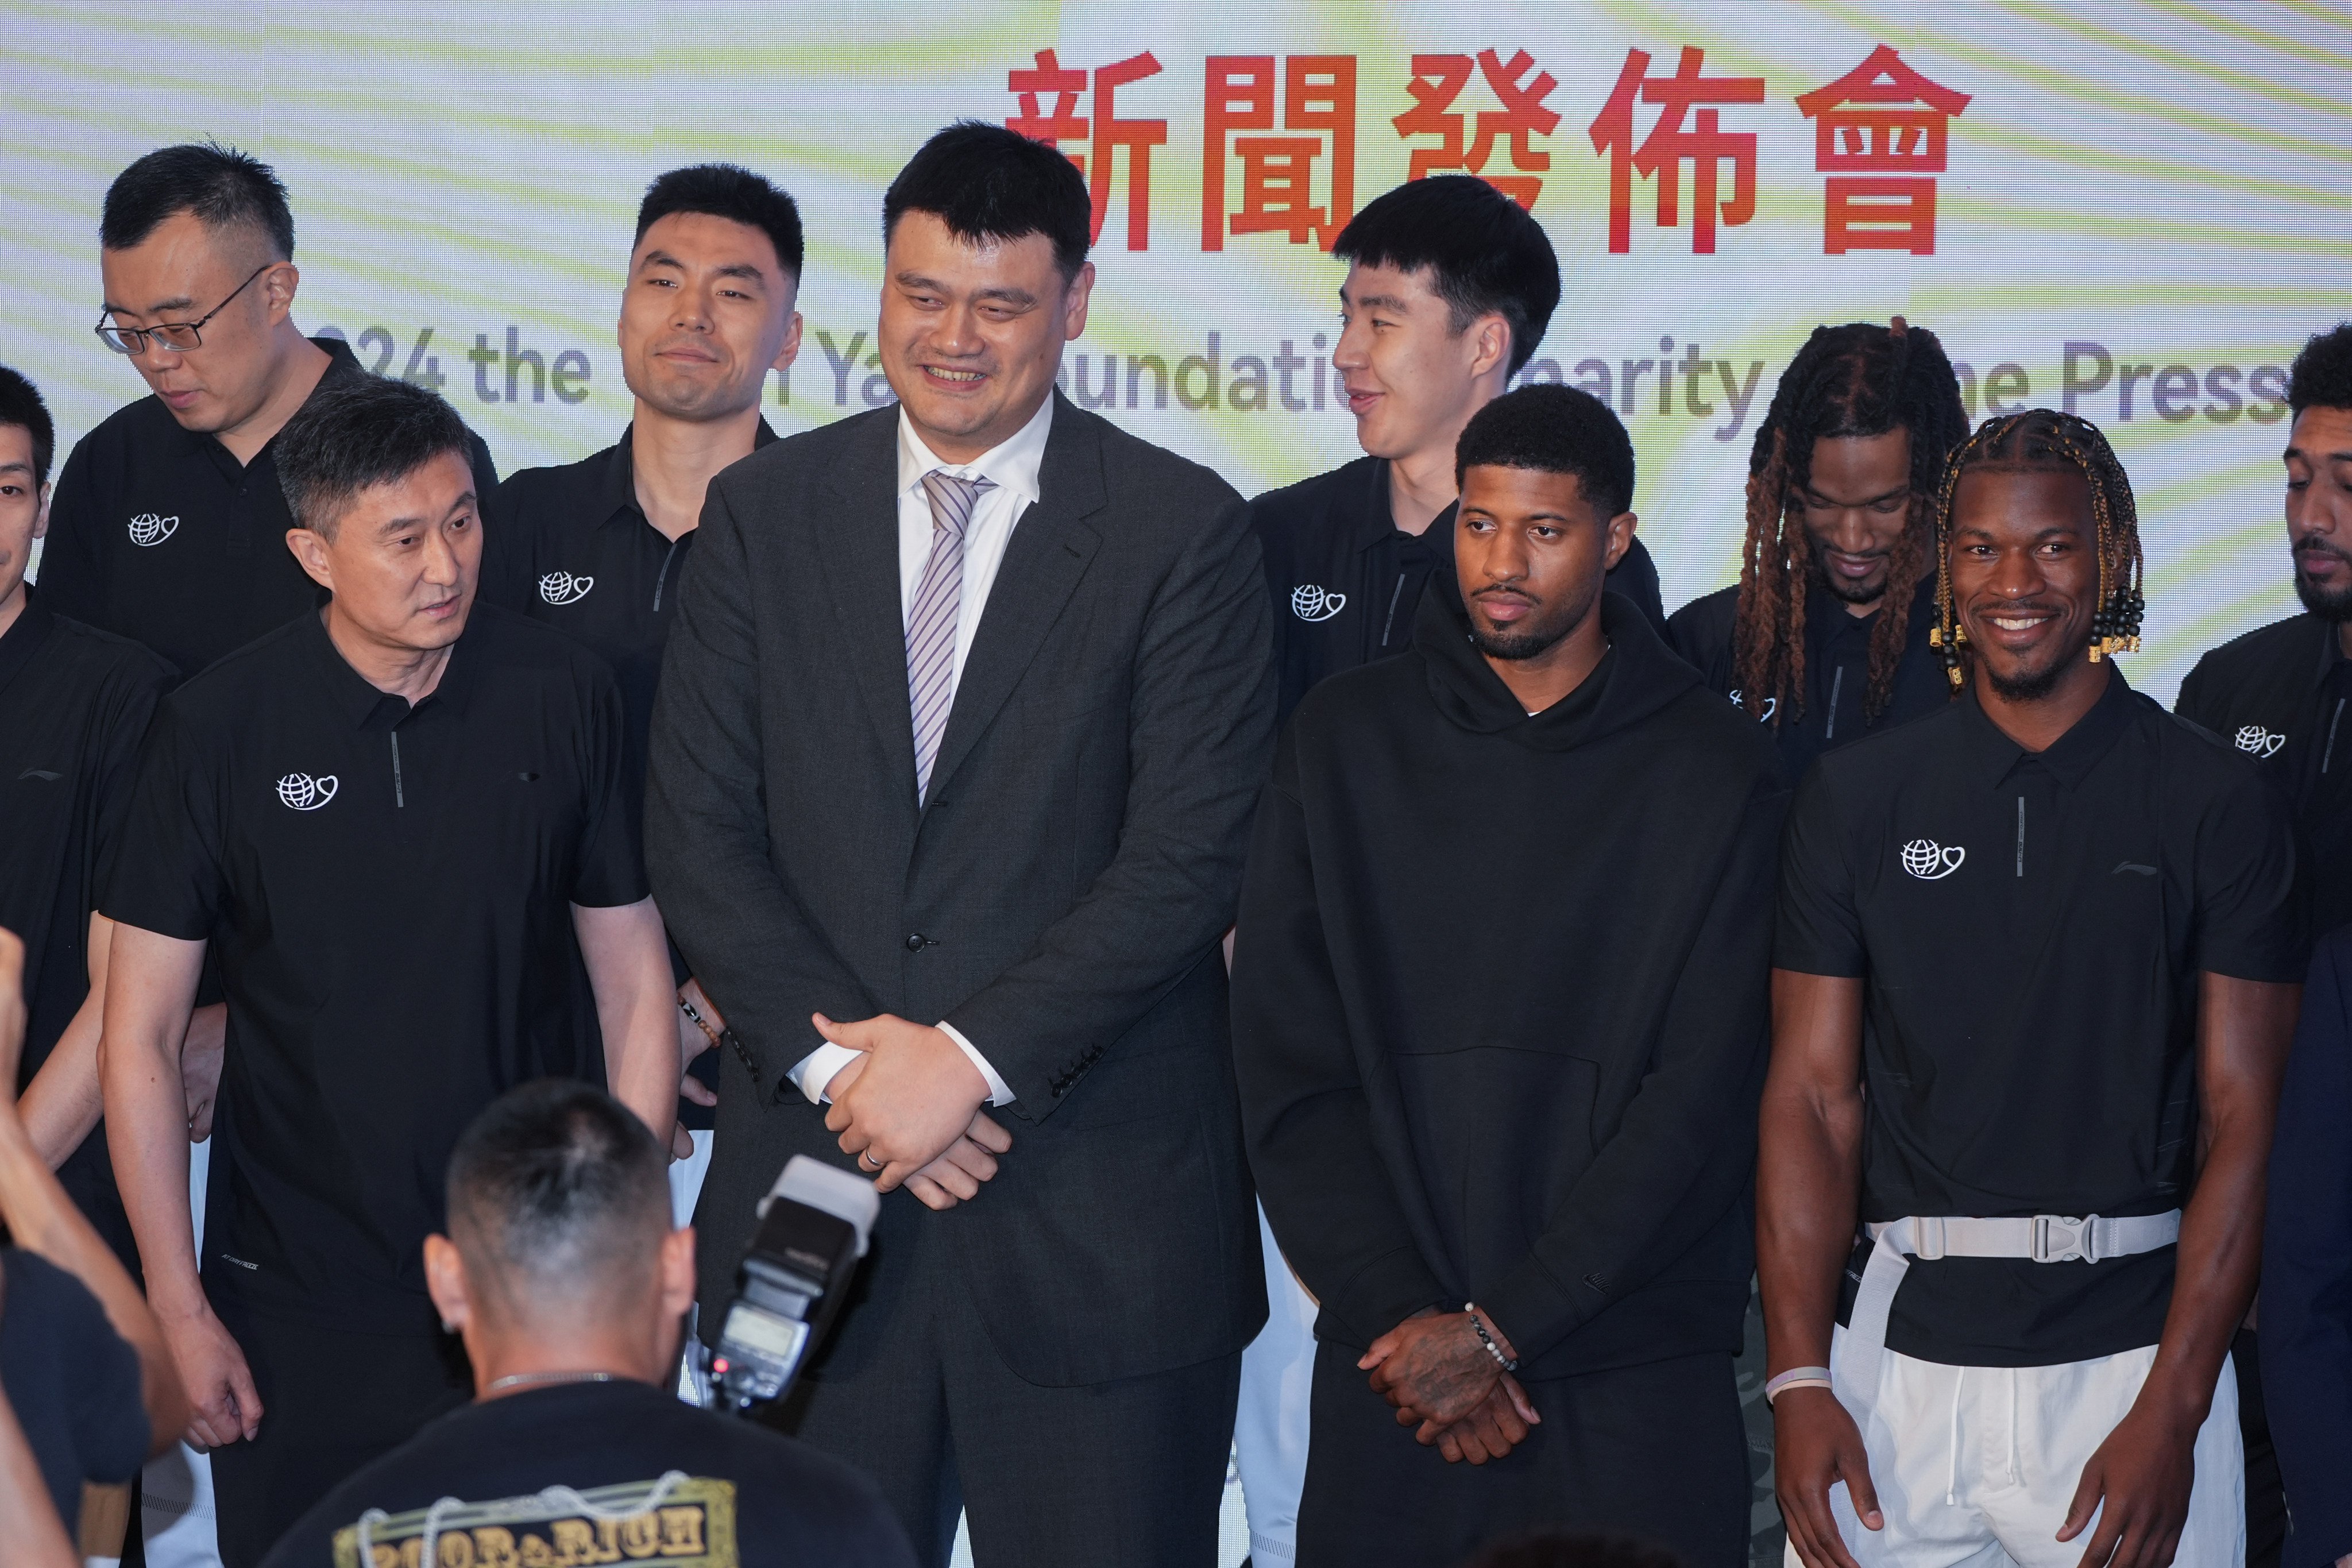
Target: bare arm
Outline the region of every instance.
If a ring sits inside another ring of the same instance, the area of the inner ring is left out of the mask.
[[[2130,1410],[2085,1466],[2059,1541],[2074,1539],[2100,1511],[2083,1561],[2121,1568],[2158,1568],[2170,1562],[2187,1516],[2195,1436],[2208,1414],[2232,1334],[2248,1311],[2258,1277],[2266,1172],[2284,1068],[2301,1002],[2300,985],[2248,981],[2206,973],[2200,975],[2197,1058],[2200,1108],[2200,1171],[2182,1219],[2172,1299],[2153,1364]]]
[[[1858,1220],[1863,1118],[1861,1064],[1864,981],[1774,970],[1772,985],[1773,1040],[1760,1120],[1758,1199],[1758,1257],[1769,1372],[1829,1364],[1841,1279]],[[1829,1389],[1811,1387],[1783,1391],[1775,1402],[1777,1487],[1791,1542],[1809,1568],[1855,1568],[1830,1511],[1829,1489],[1843,1479],[1864,1524],[1877,1529],[1879,1518],[1859,1429]]]
[[[573,925],[595,995],[604,1044],[610,1091],[645,1122],[664,1145],[673,1143],[678,1092],[679,1041],[677,1002],[659,911],[651,897],[628,905],[605,908],[572,905]]]
[[[89,989],[82,1004],[19,1101],[17,1109],[25,1128],[48,1166],[54,1170],[77,1150],[100,1120],[102,1102],[98,1061],[108,963],[114,923],[100,913],[91,914],[87,951]]]
[[[186,1103],[179,1051],[200,977],[206,943],[173,938],[129,925],[118,925],[112,940],[100,1058],[111,1162],[140,1252],[149,1294],[194,1411],[187,1429],[191,1442],[212,1447],[257,1432],[262,1409],[241,1352],[210,1310],[199,1276],[189,1209]]]
[[[14,1082],[25,1030],[25,1011],[21,997],[22,944],[11,934],[0,931],[0,1218],[19,1247],[39,1256],[78,1279],[99,1301],[115,1332],[131,1346],[141,1363],[142,1404],[149,1420],[152,1456],[169,1447],[187,1422],[187,1405],[159,1326],[137,1286],[63,1190],[28,1134],[5,1086]]]

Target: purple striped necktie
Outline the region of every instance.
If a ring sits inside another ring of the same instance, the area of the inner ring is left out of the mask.
[[[943,470],[932,470],[920,480],[930,504],[934,527],[931,544],[907,621],[906,642],[919,805],[924,799],[954,698],[954,659],[962,583],[965,535],[981,492],[994,488],[990,479],[958,478]]]

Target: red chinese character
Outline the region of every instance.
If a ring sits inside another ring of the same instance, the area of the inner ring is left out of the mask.
[[[1432,173],[1458,170],[1481,175],[1524,207],[1531,209],[1541,190],[1539,174],[1549,169],[1549,153],[1531,148],[1529,136],[1549,136],[1560,117],[1542,102],[1559,84],[1547,71],[1522,85],[1520,80],[1535,65],[1524,49],[1516,52],[1507,66],[1491,48],[1476,56],[1476,64],[1502,110],[1479,111],[1475,140],[1465,149],[1465,115],[1451,108],[1468,79],[1474,60],[1467,55],[1416,55],[1412,61],[1413,75],[1407,85],[1415,105],[1391,120],[1401,138],[1435,134],[1442,140],[1439,147],[1415,147],[1410,155],[1408,179],[1420,179]],[[1511,166],[1520,174],[1484,174],[1498,136],[1508,139]]]
[[[1824,252],[1834,256],[1859,249],[1890,249],[1931,256],[1935,248],[1936,182],[1931,176],[1947,169],[1948,120],[1961,113],[1972,99],[1927,79],[1906,65],[1894,48],[1880,44],[1853,71],[1794,100],[1817,124],[1817,171],[1871,171],[1861,174],[1833,174],[1825,184]]]
[[[1289,56],[1284,62],[1281,128],[1308,135],[1234,135],[1276,130],[1275,57],[1265,56],[1209,57],[1205,62],[1202,228],[1203,250],[1223,250],[1225,234],[1282,233],[1294,244],[1313,243],[1327,248],[1351,216],[1355,150],[1356,60],[1354,56]],[[1225,197],[1228,157],[1241,160],[1241,205],[1228,219]],[[1328,150],[1328,203],[1313,202],[1314,164]]]
[[[1098,239],[1108,213],[1116,149],[1126,148],[1129,172],[1128,249],[1148,249],[1151,148],[1167,142],[1167,120],[1119,120],[1115,104],[1116,89],[1160,72],[1160,65],[1149,51],[1093,71],[1095,100],[1092,121],[1076,113],[1078,96],[1087,89],[1087,72],[1060,66],[1055,49],[1036,50],[1034,67],[1008,70],[1007,89],[1020,95],[1020,113],[1007,118],[1006,125],[1025,136],[1051,142],[1087,139],[1091,122],[1090,238]],[[1088,172],[1088,153],[1081,152],[1067,154],[1081,173]],[[1051,112],[1040,110],[1043,93],[1055,94]]]
[[[1720,202],[1720,220],[1726,227],[1745,225],[1755,215],[1756,138],[1752,132],[1722,132],[1717,108],[1692,109],[1698,104],[1761,103],[1765,88],[1764,78],[1702,78],[1703,48],[1685,45],[1673,77],[1648,79],[1649,54],[1631,48],[1615,87],[1589,132],[1594,149],[1611,154],[1610,252],[1622,254],[1630,250],[1631,178],[1634,173],[1655,181],[1657,226],[1677,226],[1679,220],[1679,171],[1684,161],[1694,163],[1693,254],[1714,254],[1718,210],[1718,164],[1729,160],[1733,170],[1731,195]],[[1633,138],[1633,105],[1636,100],[1662,106],[1649,134],[1636,149]],[[1696,123],[1685,130],[1686,115]]]

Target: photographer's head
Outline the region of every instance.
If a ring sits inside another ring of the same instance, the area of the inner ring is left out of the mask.
[[[428,1288],[445,1322],[463,1335],[482,1398],[562,1380],[559,1373],[600,1373],[659,1384],[675,1366],[682,1316],[694,1298],[694,1239],[691,1228],[672,1229],[665,1154],[638,1119],[604,1092],[577,1081],[549,1079],[519,1086],[485,1110],[460,1139],[451,1158],[448,1180],[448,1235],[428,1237],[425,1252]]]

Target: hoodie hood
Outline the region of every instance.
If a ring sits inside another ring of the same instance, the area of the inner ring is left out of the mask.
[[[1544,711],[1530,716],[1471,641],[1471,626],[1454,572],[1443,565],[1433,571],[1416,614],[1411,651],[1423,661],[1433,699],[1444,717],[1467,731],[1502,735],[1534,750],[1565,751],[1629,729],[1654,715],[1701,683],[1698,674],[1671,651],[1638,608],[1617,594],[1603,590],[1597,608],[1610,649],[1577,690]]]

